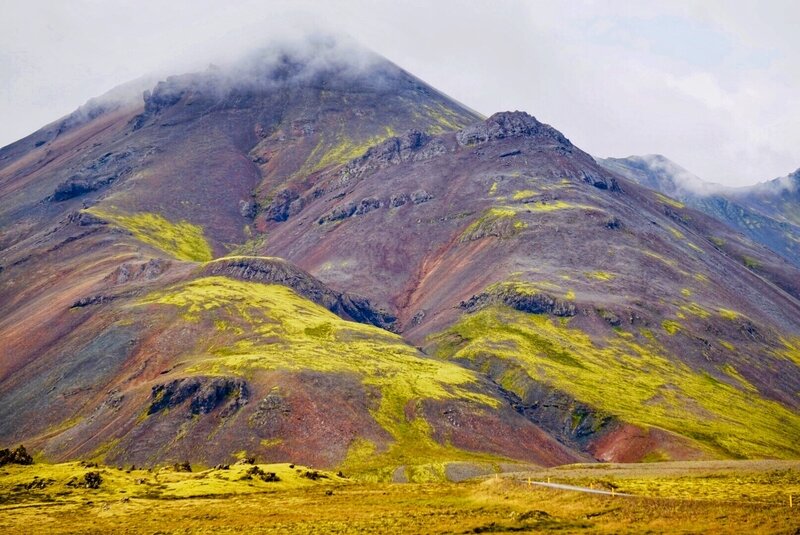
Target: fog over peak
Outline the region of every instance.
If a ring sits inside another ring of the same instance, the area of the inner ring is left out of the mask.
[[[688,195],[709,195],[729,191],[733,188],[716,183],[708,182],[697,176],[663,155],[659,154],[647,154],[645,155],[634,155],[623,158],[615,158],[597,159],[603,164],[626,176],[631,177],[631,171],[636,173],[635,181],[639,182],[648,187],[661,191],[674,198],[682,198]]]
[[[709,181],[738,187],[788,173],[800,164],[800,101],[793,97],[800,82],[800,66],[795,57],[800,42],[796,28],[800,20],[800,4],[786,0],[758,4],[747,0],[678,0],[669,3],[583,2],[556,4],[542,1],[500,0],[491,4],[439,1],[344,0],[324,3],[307,0],[233,0],[223,3],[208,0],[128,3],[81,0],[70,2],[8,0],[0,20],[0,92],[0,146],[15,141],[117,85],[149,73],[162,80],[171,75],[203,71],[211,63],[221,66],[271,42],[295,39],[326,27],[348,34],[422,80],[486,116],[503,109],[523,109],[565,133],[576,145],[593,154],[667,154]],[[343,45],[337,38],[334,54],[319,58],[322,63],[347,57],[351,67],[370,60],[369,55]]]

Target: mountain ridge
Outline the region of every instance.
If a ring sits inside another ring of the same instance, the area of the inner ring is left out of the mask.
[[[622,158],[597,159],[600,164],[625,176],[634,181],[664,194],[716,218],[755,241],[764,245],[796,265],[800,265],[800,220],[796,215],[796,206],[800,201],[800,169],[786,176],[749,186],[735,188],[707,183],[661,155],[647,155]]]

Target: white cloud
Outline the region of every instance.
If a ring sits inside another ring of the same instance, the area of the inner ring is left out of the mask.
[[[296,25],[322,26],[346,32],[467,105],[487,114],[504,109],[524,109],[563,131],[575,143],[597,156],[663,153],[704,179],[737,186],[785,174],[800,166],[800,99],[795,98],[800,82],[800,32],[800,4],[787,1],[762,2],[735,0],[650,2],[586,1],[560,2],[501,0],[495,2],[354,0],[338,2],[288,1],[114,1],[84,0],[75,2],[6,0],[0,27],[0,144],[8,143],[67,113],[115,85],[152,71],[170,72],[199,67],[271,37],[293,32]]]

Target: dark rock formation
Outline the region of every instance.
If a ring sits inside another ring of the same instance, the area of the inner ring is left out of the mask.
[[[417,130],[410,130],[397,137],[392,137],[372,147],[362,156],[355,159],[346,165],[342,172],[342,177],[353,178],[359,178],[378,169],[408,161],[422,161],[430,159],[446,152],[446,148],[440,139],[433,139],[425,133]]]
[[[272,200],[265,208],[263,213],[266,220],[279,221],[284,221],[302,209],[303,204],[298,193],[290,189],[285,189],[278,192]]]
[[[29,465],[33,464],[33,458],[28,453],[23,445],[18,446],[15,450],[5,449],[0,450],[0,466],[8,464],[12,464]]]
[[[152,415],[167,409],[172,409],[179,406],[189,399],[188,415],[208,414],[226,403],[223,416],[231,415],[248,402],[248,390],[247,383],[240,378],[218,377],[204,377],[200,376],[177,379],[170,382],[152,387],[151,396],[151,403],[146,413]]]
[[[118,177],[115,175],[93,179],[85,178],[75,175],[57,186],[51,198],[56,202],[62,201],[94,191],[98,190],[112,183]]]
[[[587,445],[601,434],[609,430],[612,425],[617,423],[616,419],[600,412],[588,405],[578,402],[574,398],[563,392],[548,385],[528,379],[525,383],[527,387],[522,398],[510,392],[503,390],[504,395],[509,403],[515,410],[553,435],[561,442],[584,450]]]
[[[289,414],[291,410],[286,400],[277,392],[272,392],[258,402],[256,409],[251,415],[248,420],[250,425],[255,427],[266,428],[276,427],[281,418]]]
[[[433,199],[433,195],[422,189],[414,191],[411,195],[411,201],[416,205],[421,204]]]
[[[460,303],[459,307],[469,312],[474,312],[492,304],[502,304],[522,312],[538,314],[548,314],[563,317],[570,317],[576,315],[577,311],[575,304],[569,301],[561,300],[543,292],[525,290],[521,291],[516,289],[512,286],[503,286],[475,295],[469,299]]]
[[[390,198],[389,205],[392,208],[396,208],[405,205],[409,200],[409,195],[405,193],[397,193],[392,195]]]
[[[133,262],[127,262],[122,264],[105,279],[114,284],[122,284],[133,281],[142,280],[154,280],[163,274],[166,269],[170,266],[171,262],[158,258],[154,258],[144,262],[139,263]]]
[[[455,134],[459,144],[467,146],[485,143],[491,140],[518,137],[538,137],[547,138],[567,148],[572,148],[571,142],[562,134],[548,125],[541,123],[532,116],[524,112],[514,111],[516,112],[501,112],[493,115],[484,121],[467,127]]]
[[[349,202],[349,203],[335,207],[332,211],[318,220],[319,224],[338,221],[349,217],[355,214],[358,206],[355,202]]]
[[[366,298],[353,294],[347,294],[334,291],[308,273],[281,259],[261,257],[239,257],[215,261],[204,267],[202,273],[206,275],[223,275],[242,280],[284,285],[306,298],[345,318],[391,330],[396,322],[396,317],[383,310],[376,307]]]
[[[373,197],[369,197],[361,200],[361,201],[355,211],[355,215],[363,215],[369,212],[382,206],[380,199]]]
[[[54,202],[60,202],[95,191],[105,188],[132,170],[132,166],[129,161],[135,153],[131,149],[118,153],[108,153],[90,162],[78,172],[56,186],[54,192],[49,199]]]

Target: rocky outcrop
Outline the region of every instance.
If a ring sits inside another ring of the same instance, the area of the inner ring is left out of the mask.
[[[460,303],[460,308],[470,312],[475,312],[487,306],[494,304],[501,304],[522,312],[538,314],[548,314],[561,317],[569,317],[577,315],[577,308],[573,302],[559,299],[546,293],[532,290],[528,288],[519,289],[512,285],[500,285],[473,296],[467,300]]]
[[[374,210],[387,206],[391,208],[398,208],[409,203],[416,205],[422,204],[429,201],[435,197],[424,189],[420,189],[410,193],[393,193],[387,202],[375,196],[365,198],[357,203],[352,201],[335,207],[331,211],[319,218],[317,222],[321,225],[343,220],[353,216],[359,216],[364,215]]]
[[[108,186],[131,171],[133,167],[127,162],[135,154],[129,150],[119,153],[108,153],[87,164],[84,168],[56,186],[56,188],[49,199],[54,202],[61,202],[90,192],[99,190]]]
[[[361,177],[376,170],[408,161],[424,161],[444,153],[446,149],[441,139],[431,137],[426,133],[416,130],[410,130],[397,137],[392,137],[368,149],[364,155],[349,162],[342,171],[342,176],[351,179]]]
[[[347,218],[355,214],[358,206],[355,202],[349,202],[347,203],[336,207],[327,214],[318,219],[318,224],[322,224],[339,221]]]
[[[461,146],[471,146],[480,145],[493,141],[516,138],[523,139],[527,138],[533,140],[538,150],[543,148],[556,151],[561,156],[573,157],[577,155],[587,155],[575,147],[562,133],[548,125],[540,122],[534,117],[524,112],[498,112],[482,122],[474,124],[463,129],[456,134],[456,139]],[[593,171],[582,170],[573,177],[600,189],[619,191],[619,185],[614,177],[598,167]],[[523,146],[519,148],[514,147],[501,153],[496,157],[505,158],[526,154],[526,148]]]
[[[416,205],[421,204],[433,199],[433,195],[429,193],[423,189],[419,189],[410,194],[410,198],[412,202]]]
[[[58,202],[62,201],[101,189],[110,184],[119,177],[115,175],[93,179],[82,178],[78,174],[59,184],[51,197],[53,201]]]
[[[565,136],[550,126],[540,122],[534,117],[524,112],[514,111],[516,112],[501,112],[493,115],[484,121],[467,127],[457,133],[456,138],[460,145],[465,146],[480,144],[493,140],[518,137],[535,137],[548,138],[561,145],[571,148],[572,144]],[[511,155],[507,152],[506,156]]]
[[[363,215],[371,211],[381,207],[383,203],[376,197],[369,197],[361,200],[354,213],[354,215]]]
[[[353,294],[341,293],[331,289],[308,273],[281,259],[265,257],[232,257],[217,260],[206,265],[201,271],[202,275],[222,275],[237,279],[287,286],[302,296],[322,306],[346,319],[373,325],[392,331],[397,318],[382,309],[376,307],[366,298]]]
[[[524,394],[520,396],[508,391],[501,389],[505,398],[515,410],[554,436],[561,442],[584,451],[590,443],[606,432],[618,422],[616,418],[602,413],[588,405],[577,401],[566,393],[543,383],[528,379],[522,381],[526,388]]]
[[[207,414],[224,405],[223,416],[231,415],[248,402],[249,389],[246,382],[240,378],[220,377],[186,377],[152,387],[150,405],[147,410],[148,415],[156,414],[167,409],[175,409],[188,401],[188,409],[187,416]]]
[[[280,222],[285,221],[291,216],[301,211],[305,204],[305,202],[296,191],[289,189],[285,189],[276,193],[274,197],[266,206],[263,212],[265,219],[269,221],[275,221]]]
[[[33,459],[31,456],[26,450],[24,446],[20,445],[19,447],[13,450],[5,449],[0,450],[0,466],[3,466],[7,464],[13,464],[28,465],[33,464]]]
[[[328,309],[332,308],[337,300],[338,295],[308,273],[281,259],[265,257],[232,257],[217,260],[206,265],[202,271],[202,275],[221,275],[237,279],[272,284],[278,284],[289,287],[302,296]]]
[[[126,262],[122,264],[107,277],[106,281],[116,285],[141,280],[149,281],[154,280],[163,274],[171,265],[170,261],[159,258],[153,258],[145,262]]]
[[[172,106],[178,103],[188,91],[187,86],[178,82],[181,77],[170,77],[165,81],[161,81],[151,90],[145,90],[142,95],[144,103],[144,109],[143,113],[135,117],[131,123],[134,130],[138,130],[152,117],[156,115],[164,109]]]
[[[600,172],[591,172],[581,171],[580,175],[580,179],[589,184],[599,189],[615,191],[620,191],[618,183],[613,177]]]

